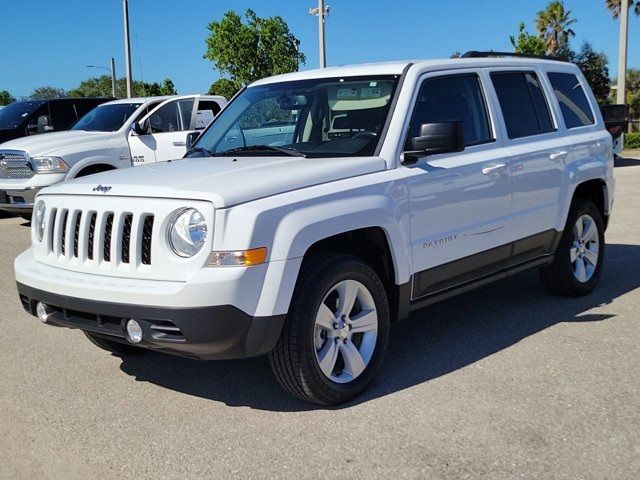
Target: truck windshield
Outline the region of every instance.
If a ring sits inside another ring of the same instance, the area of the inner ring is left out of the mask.
[[[29,117],[39,106],[43,104],[43,101],[25,101],[21,102],[16,102],[11,104],[0,110],[0,129],[13,129],[19,127],[27,117]]]
[[[193,156],[202,156],[204,151],[213,156],[223,155],[246,156],[283,155],[285,151],[298,153],[307,158],[359,156],[374,155],[398,83],[399,75],[389,76],[329,78],[284,82],[249,87],[239,95],[220,114],[198,140],[193,150]]]
[[[141,103],[121,103],[117,104],[109,104],[101,105],[95,108],[82,117],[72,128],[72,130],[78,130],[97,131],[110,132],[118,130],[133,113],[140,107]]]

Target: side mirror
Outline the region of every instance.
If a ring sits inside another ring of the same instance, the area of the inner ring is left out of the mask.
[[[131,127],[131,131],[136,135],[145,135],[150,133],[149,128],[149,124],[148,119],[147,121],[141,122],[134,122]]]
[[[53,131],[54,127],[51,124],[51,120],[49,116],[45,115],[42,115],[37,118],[37,128],[38,132],[42,133],[50,131]]]
[[[187,134],[186,141],[186,150],[190,150],[195,143],[199,137],[201,132],[195,131],[194,132],[190,132]]]
[[[411,139],[412,150],[403,153],[404,158],[403,163],[408,164],[414,163],[420,158],[429,155],[463,151],[465,147],[463,127],[461,121],[447,121],[434,123],[422,124],[420,130],[420,135]]]

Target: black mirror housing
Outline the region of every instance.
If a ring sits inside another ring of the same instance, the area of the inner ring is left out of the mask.
[[[145,135],[150,133],[148,121],[144,121],[146,122],[134,122],[131,127],[132,132],[137,135]]]
[[[187,134],[186,141],[186,147],[187,151],[191,149],[196,142],[199,137],[201,132],[197,131],[193,131],[195,132],[190,132]]]
[[[441,122],[422,124],[420,128],[420,135],[411,139],[412,151],[404,152],[404,163],[415,163],[419,158],[430,155],[463,151],[465,149],[464,130],[461,121],[446,121]]]

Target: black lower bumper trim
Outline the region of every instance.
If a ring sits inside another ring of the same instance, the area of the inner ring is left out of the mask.
[[[127,319],[135,319],[143,328],[143,340],[138,346],[203,360],[241,358],[265,354],[275,346],[286,315],[263,317],[253,317],[231,305],[225,305],[189,308],[176,308],[134,305],[90,300],[55,294],[37,289],[18,283],[17,288],[24,307],[30,314],[36,316],[36,304],[41,301],[48,306],[48,324],[85,330],[112,340],[126,342],[125,327]]]

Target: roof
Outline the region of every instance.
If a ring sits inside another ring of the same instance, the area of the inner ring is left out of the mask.
[[[553,64],[567,66],[567,62],[547,59],[512,57],[489,57],[487,58],[454,58],[388,62],[341,66],[295,72],[271,77],[256,81],[251,86],[289,81],[324,78],[377,75],[400,75],[409,64],[419,69],[430,69],[471,67],[510,66],[529,66],[539,64]]]
[[[155,97],[149,96],[151,97],[138,97],[119,99],[107,102],[106,104],[125,104],[138,103],[142,103],[153,100],[154,101],[158,100],[163,101],[171,98],[174,96],[153,96]]]

